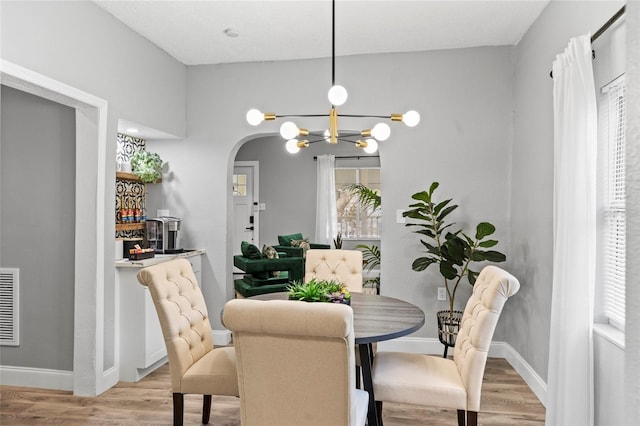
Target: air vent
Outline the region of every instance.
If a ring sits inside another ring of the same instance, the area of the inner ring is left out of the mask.
[[[9,346],[18,346],[19,344],[19,287],[19,269],[15,268],[0,268],[0,345]]]

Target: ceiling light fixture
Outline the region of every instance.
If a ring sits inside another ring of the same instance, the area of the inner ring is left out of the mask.
[[[280,118],[299,117],[297,118],[329,117],[329,128],[322,132],[315,132],[299,127],[291,121],[284,122],[280,128],[280,134],[287,141],[285,146],[288,152],[297,153],[300,149],[308,147],[312,143],[323,141],[336,145],[340,141],[352,143],[357,147],[362,149],[367,153],[375,153],[378,148],[378,141],[385,141],[390,137],[391,129],[386,123],[378,123],[373,128],[363,130],[359,132],[338,130],[338,114],[336,107],[344,104],[348,97],[347,91],[343,86],[335,84],[335,0],[332,0],[332,86],[328,93],[328,99],[331,104],[331,108],[328,114],[301,114],[279,115],[268,112],[264,113],[256,109],[250,109],[245,116],[249,124],[256,126],[265,121],[272,121]],[[420,116],[418,112],[412,110],[402,114],[394,113],[388,116],[380,115],[365,115],[341,114],[342,117],[359,118],[374,118],[389,119],[395,122],[401,121],[410,127],[416,126],[420,120]]]
[[[233,38],[237,38],[239,35],[239,30],[234,28],[228,28],[224,30],[224,34],[228,37]]]

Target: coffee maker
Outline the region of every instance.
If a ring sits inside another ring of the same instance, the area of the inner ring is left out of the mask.
[[[180,231],[181,219],[167,216],[157,218],[147,219],[146,223],[147,233],[147,240],[150,248],[154,249],[157,254],[171,254],[183,252],[180,240]]]

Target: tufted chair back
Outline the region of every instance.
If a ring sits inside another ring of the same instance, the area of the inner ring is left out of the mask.
[[[355,387],[353,310],[348,306],[328,303],[311,303],[279,300],[263,301],[248,299],[229,300],[224,307],[223,324],[233,332],[233,339],[237,355],[240,398],[241,425],[308,425],[336,425],[353,426],[365,424],[369,394]]]
[[[483,268],[474,285],[473,292],[466,305],[462,319],[454,350],[454,360],[467,393],[467,410],[474,411],[479,411],[482,381],[487,357],[493,334],[504,304],[508,298],[517,293],[520,287],[519,281],[509,273],[495,266],[490,265]]]
[[[206,305],[201,291],[188,259],[177,259],[142,269],[137,276],[140,283],[148,286],[157,311],[166,345],[171,373],[172,392],[182,392],[181,386],[183,374],[195,363],[213,349],[212,333]]]
[[[238,396],[238,386],[235,351],[233,347],[214,348],[211,328],[208,313],[203,296],[188,259],[175,259],[144,268],[137,275],[138,281],[149,288],[160,323],[168,356],[173,396],[173,424],[179,426],[183,425],[184,405],[184,394],[203,394],[202,423],[208,425],[213,395],[223,395]]]
[[[307,251],[305,265],[305,283],[314,278],[324,280],[332,280],[337,281],[345,285],[350,292],[362,292],[363,282],[362,271],[363,267],[362,252],[358,250],[326,249],[322,250],[318,249],[311,249]]]

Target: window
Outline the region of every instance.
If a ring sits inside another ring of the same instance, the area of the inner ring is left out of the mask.
[[[380,209],[373,211],[369,208],[362,207],[359,202],[359,198],[347,189],[350,184],[361,184],[372,190],[380,191],[380,168],[344,168],[336,168],[335,173],[337,218],[338,224],[338,231],[341,232],[343,238],[361,239],[362,238],[379,238],[380,234],[381,214]]]
[[[247,195],[247,174],[234,174],[232,178],[233,191],[232,193],[234,197],[243,196]]]
[[[603,297],[603,314],[610,324],[624,330],[625,316],[625,265],[626,237],[625,233],[626,223],[625,192],[625,87],[623,81],[617,80],[602,89],[605,94],[601,108],[602,117],[601,122],[606,130],[603,135],[606,148],[599,152],[606,153],[606,161],[599,163],[605,168],[603,182],[606,188],[602,191],[603,197],[601,249],[601,274]]]

